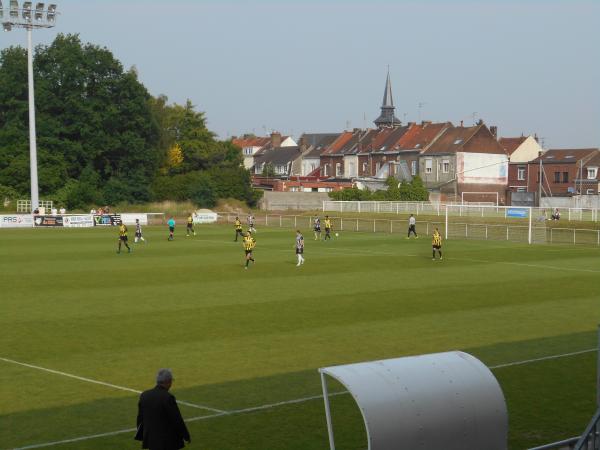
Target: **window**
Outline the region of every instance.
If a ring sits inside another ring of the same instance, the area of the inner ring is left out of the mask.
[[[561,173],[559,172],[554,172],[554,182],[556,183],[560,183],[561,177]]]
[[[280,174],[285,174],[287,166],[285,165],[277,165],[276,172]]]
[[[589,195],[593,195],[595,194],[595,190],[593,189],[587,189],[586,194]]]
[[[526,187],[517,187],[516,192],[526,192]]]
[[[336,176],[341,176],[342,174],[342,167],[341,163],[336,163]]]
[[[415,160],[411,161],[411,175],[415,176],[416,174],[417,176],[417,161],[413,161]]]
[[[569,181],[569,173],[567,172],[563,172],[563,183],[568,183]]]
[[[425,173],[432,173],[432,159],[426,159],[425,162]]]
[[[367,163],[365,162],[363,162],[362,167],[362,171],[364,175],[367,171]]]
[[[459,145],[463,143],[463,140],[462,139],[458,139],[454,141],[454,145]]]
[[[525,179],[525,172],[526,168],[523,166],[519,166],[517,169],[517,179],[520,181],[524,181]]]
[[[329,176],[329,164],[325,164],[323,167],[323,175],[325,176]]]
[[[443,160],[442,165],[442,172],[445,173],[449,173],[450,169],[450,164],[449,160]]]
[[[589,167],[587,170],[587,178],[590,179],[596,179],[597,175],[597,168],[595,167]]]

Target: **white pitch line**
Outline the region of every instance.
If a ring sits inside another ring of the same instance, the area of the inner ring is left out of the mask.
[[[0,361],[1,361],[17,365],[58,375],[74,379],[81,381],[99,385],[123,391],[139,394],[141,394],[142,391],[105,382],[84,377],[60,371],[39,366],[18,361],[2,357],[0,357]],[[198,409],[202,409],[219,413],[223,413],[225,411],[205,406],[178,400],[177,403],[186,406]]]
[[[537,362],[556,359],[584,354],[589,353],[595,352],[599,349],[595,348],[591,348],[589,349],[556,355],[553,355],[542,357],[521,361],[513,362],[506,363],[493,366],[489,366],[489,369],[496,369],[527,364]]]
[[[183,420],[186,422],[193,422],[226,416],[248,413],[275,408],[281,406],[302,403],[314,400],[323,399],[322,395],[312,396],[253,407],[235,410],[227,411],[209,415],[197,416]],[[12,449],[13,450],[28,450],[47,447],[107,437],[111,437],[117,435],[136,432],[136,428],[129,428],[120,430],[73,438],[63,440],[31,445]],[[348,394],[347,390],[328,394],[330,397]]]
[[[184,420],[187,422],[192,422],[233,415],[238,414],[250,413],[292,404],[297,404],[315,400],[322,399],[323,395],[318,395],[301,398],[269,404],[235,410],[219,412],[215,414],[194,417]],[[64,440],[26,446],[12,449],[13,450],[27,450],[53,446],[63,444],[77,442],[99,438],[134,432],[135,428],[126,429],[92,435],[73,438]],[[525,360],[506,363],[493,366],[488,366],[491,370],[555,359],[579,355],[594,352],[598,350],[597,348],[593,348],[575,352],[553,355]],[[342,392],[330,393],[329,396],[335,396],[347,394],[347,390]]]

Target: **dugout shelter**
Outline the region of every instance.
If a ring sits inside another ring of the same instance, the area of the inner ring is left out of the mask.
[[[493,374],[481,361],[469,354],[457,351],[327,367],[319,369],[321,377],[330,445],[330,450],[335,450],[334,434],[327,383],[327,376],[341,383],[353,397],[360,410],[365,426],[369,450],[507,450],[508,420],[506,403],[500,386]]]

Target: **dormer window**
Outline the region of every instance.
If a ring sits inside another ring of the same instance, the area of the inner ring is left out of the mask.
[[[454,141],[454,145],[459,145],[463,143],[463,140],[462,139],[458,139]]]
[[[597,174],[598,168],[596,167],[588,167],[587,170],[587,179],[593,180],[597,178]]]

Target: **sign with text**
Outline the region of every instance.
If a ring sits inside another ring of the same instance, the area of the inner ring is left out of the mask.
[[[33,227],[33,215],[18,214],[13,215],[0,215],[0,228],[29,228]]]
[[[506,217],[515,218],[528,218],[529,216],[529,209],[525,208],[508,208],[506,213]]]
[[[92,227],[95,225],[93,215],[69,215],[67,216],[63,216],[63,227]]]
[[[217,222],[218,215],[217,214],[212,212],[207,212],[209,213],[194,213],[193,216],[193,222],[196,224],[210,223],[214,223]]]
[[[38,216],[34,216],[34,225],[37,227],[63,227],[63,216],[40,215],[36,215]]]
[[[117,214],[106,214],[102,215],[93,215],[94,225],[99,226],[117,226],[120,220],[121,220],[121,216]]]

